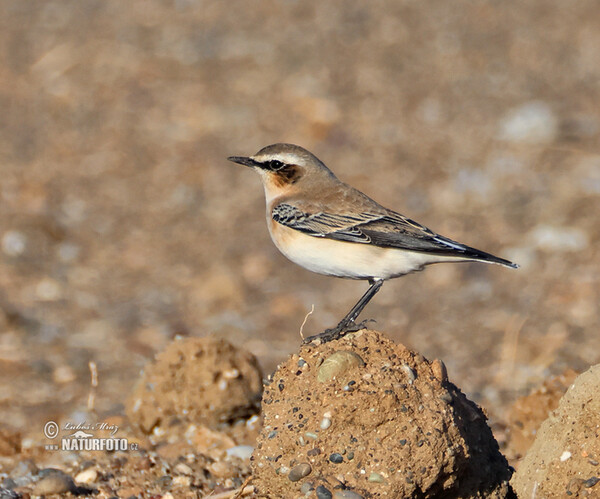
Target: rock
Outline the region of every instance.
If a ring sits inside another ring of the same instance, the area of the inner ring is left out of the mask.
[[[238,349],[226,341],[211,337],[199,338],[177,339],[157,356],[155,362],[147,366],[127,405],[127,412],[131,422],[145,433],[151,433],[159,425],[165,430],[173,420],[183,421],[213,429],[218,429],[219,424],[250,417],[258,413],[262,386],[262,375],[256,359],[252,354]]]
[[[498,138],[511,142],[533,144],[545,144],[550,143],[557,138],[559,131],[559,123],[556,116],[548,104],[541,101],[531,101],[510,110],[501,121],[499,125]]]
[[[311,473],[312,469],[311,464],[304,462],[306,463],[301,463],[297,465],[291,469],[288,475],[289,481],[296,482],[301,479],[307,476]]]
[[[542,424],[532,445],[522,461],[511,482],[519,497],[576,497],[581,496],[596,497],[600,495],[600,485],[596,479],[600,474],[598,459],[600,455],[600,400],[597,396],[600,390],[600,363],[577,377],[560,401],[557,408]]]
[[[439,362],[432,362],[374,331],[362,331],[322,345],[303,345],[299,353],[280,365],[273,377],[277,382],[266,386],[263,397],[264,424],[252,458],[253,482],[258,494],[270,497],[290,497],[301,493],[303,484],[310,483],[318,497],[412,497],[421,494],[425,497],[509,497],[511,472],[494,439],[482,411],[447,380],[445,370]],[[299,462],[311,465],[310,477],[300,477],[300,473],[294,473],[292,482],[284,470],[294,470]],[[318,377],[328,359],[334,365],[345,365],[335,376]],[[321,423],[325,417],[333,419],[334,424],[324,429]],[[308,364],[298,371],[299,357]],[[346,378],[351,372],[352,390],[345,389],[350,383]],[[332,362],[342,351],[344,360]]]
[[[584,249],[589,246],[589,235],[581,229],[576,227],[563,227],[544,225],[542,224],[537,226],[528,234],[528,238],[534,246],[540,249],[555,252],[562,252],[579,251]]]
[[[316,495],[317,499],[332,499],[332,493],[327,488],[322,485],[319,485],[316,489]]]
[[[543,422],[547,419],[551,412],[556,409],[561,398],[575,379],[578,373],[568,368],[560,375],[546,379],[540,387],[534,390],[528,395],[517,399],[510,409],[508,416],[508,425],[510,429],[506,446],[503,450],[504,454],[510,461],[522,458],[535,440],[536,433]]]
[[[226,455],[232,457],[236,457],[243,460],[249,460],[254,450],[254,447],[249,445],[239,445],[230,448],[226,450]]]
[[[89,468],[78,473],[75,477],[75,482],[83,484],[87,484],[94,483],[97,479],[98,475],[97,471],[93,468]]]
[[[33,488],[32,493],[34,495],[40,496],[54,494],[63,494],[75,490],[76,488],[72,478],[61,470],[50,468],[40,470],[38,476],[41,477]]]
[[[362,495],[358,494],[357,493],[350,490],[335,490],[332,497],[334,499],[364,499]]]
[[[345,374],[353,368],[356,367],[364,366],[364,361],[357,353],[349,351],[337,351],[325,359],[319,369],[317,379],[320,382],[325,382],[330,380],[335,377]]]

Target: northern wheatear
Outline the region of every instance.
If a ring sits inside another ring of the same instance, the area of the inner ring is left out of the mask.
[[[355,321],[366,305],[379,290],[385,280],[398,277],[420,269],[426,265],[443,262],[477,261],[518,268],[517,264],[459,243],[435,233],[426,227],[396,212],[385,208],[361,192],[342,182],[312,153],[296,145],[279,143],[268,146],[249,157],[232,156],[227,160],[253,168],[260,175],[265,189],[268,228],[274,244],[291,261],[316,273],[346,278],[368,280],[371,286],[338,325],[306,340],[320,339],[325,342],[339,337],[346,332],[359,330],[364,327],[364,323],[356,325]]]

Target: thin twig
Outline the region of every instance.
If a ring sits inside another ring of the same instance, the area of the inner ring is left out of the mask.
[[[97,366],[94,361],[89,361],[89,367],[91,375],[90,391],[88,396],[88,400],[87,407],[89,412],[94,413],[95,411],[95,403],[96,391],[98,384],[98,377]]]
[[[307,321],[309,316],[314,312],[314,304],[311,305],[311,310],[307,313],[300,328],[300,330],[299,332],[302,339],[303,340],[304,340],[303,329]]]

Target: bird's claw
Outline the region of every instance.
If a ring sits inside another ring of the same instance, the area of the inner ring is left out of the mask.
[[[310,343],[316,340],[320,340],[320,344],[339,339],[349,333],[357,332],[361,330],[366,329],[369,322],[375,322],[375,319],[366,319],[357,324],[352,320],[342,320],[336,327],[327,329],[320,333],[309,337],[303,340],[304,345]]]

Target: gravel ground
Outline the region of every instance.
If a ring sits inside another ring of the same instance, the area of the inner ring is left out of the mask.
[[[492,424],[500,428],[512,401],[549,376],[570,368],[580,371],[599,361],[600,275],[598,254],[600,198],[600,19],[595,1],[424,2],[240,2],[76,0],[55,1],[9,0],[0,5],[0,422],[23,435],[25,447],[43,439],[42,429],[47,420],[79,421],[121,414],[141,368],[176,336],[218,335],[255,354],[266,373],[298,348],[301,323],[314,305],[303,332],[310,335],[336,323],[364,291],[366,284],[314,275],[288,262],[271,244],[265,225],[263,192],[256,176],[224,159],[230,155],[248,155],[273,142],[294,142],[314,152],[343,179],[381,202],[445,235],[522,264],[518,271],[480,264],[442,265],[387,283],[363,315],[377,319],[376,328],[428,358],[442,358],[454,383],[489,412]],[[90,362],[97,372],[97,387],[90,386]]]

